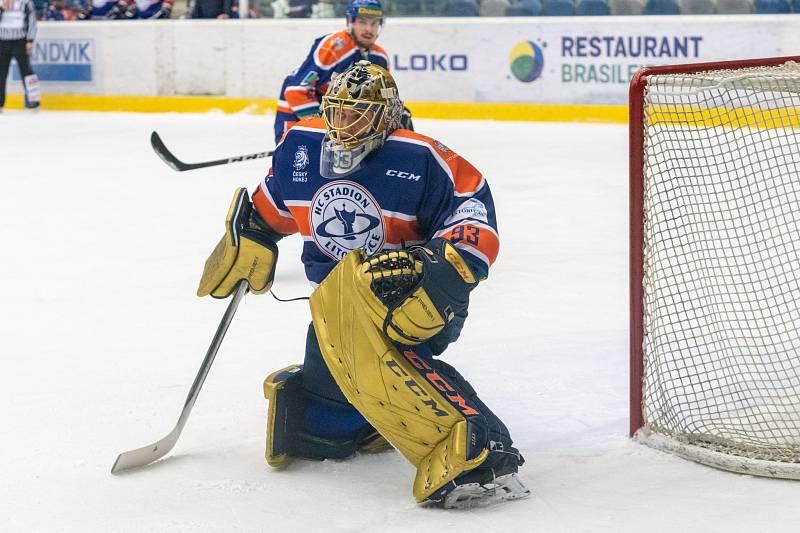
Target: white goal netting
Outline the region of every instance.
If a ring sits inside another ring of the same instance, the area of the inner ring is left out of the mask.
[[[658,446],[728,469],[782,477],[800,477],[800,65],[789,63],[780,66],[649,77],[644,98],[644,363],[643,408],[645,427],[639,436]]]

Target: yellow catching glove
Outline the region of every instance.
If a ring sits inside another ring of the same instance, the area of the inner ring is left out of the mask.
[[[278,256],[278,249],[269,229],[264,226],[253,209],[247,190],[243,188],[237,188],[226,218],[226,232],[206,262],[197,292],[200,297],[208,295],[217,298],[225,298],[231,294],[240,280],[246,280],[251,291],[256,294],[261,294],[269,290],[273,282],[275,266]]]
[[[461,311],[468,307],[469,293],[477,284],[477,279],[464,259],[450,242],[440,237],[431,241],[425,246],[414,247],[408,250],[387,251],[365,258],[356,274],[356,288],[373,323],[395,342],[407,345],[418,344],[434,336]]]

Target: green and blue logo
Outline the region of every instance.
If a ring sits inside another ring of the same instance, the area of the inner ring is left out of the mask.
[[[537,79],[542,73],[544,62],[542,47],[546,47],[546,43],[541,43],[541,46],[529,40],[519,42],[513,48],[510,55],[510,66],[513,76],[518,80],[525,83],[530,83]]]

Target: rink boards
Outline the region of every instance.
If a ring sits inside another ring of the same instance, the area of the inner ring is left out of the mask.
[[[685,17],[527,17],[458,19],[389,19],[378,41],[387,51],[403,97],[418,117],[518,120],[625,122],[629,79],[638,68],[646,65],[690,63],[742,58],[780,56],[800,47],[800,33],[793,31],[793,16],[715,16]],[[189,21],[185,20],[75,23],[42,22],[31,62],[42,80],[45,108],[108,111],[177,111],[272,112],[284,76],[299,64],[315,37],[343,28],[339,19],[314,19],[297,21],[260,19],[239,21]],[[22,90],[17,75],[10,75],[10,93]],[[11,107],[22,105],[18,95],[10,100]]]

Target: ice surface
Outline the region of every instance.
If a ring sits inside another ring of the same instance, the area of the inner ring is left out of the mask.
[[[305,302],[280,304],[268,296],[247,296],[240,307],[180,440],[169,456],[148,468],[113,478],[108,472],[117,454],[162,438],[171,430],[227,302],[194,296],[204,260],[218,240],[234,186],[254,187],[267,169],[264,160],[176,174],[151,152],[148,133],[155,128],[179,157],[189,162],[263,150],[272,146],[271,119],[257,116],[104,114],[8,111],[0,116],[0,231],[2,242],[0,317],[0,531],[176,531],[485,532],[795,531],[800,520],[800,484],[720,472],[648,449],[627,439],[627,129],[623,126],[414,120],[418,130],[437,138],[472,161],[491,180],[503,243],[490,279],[475,292],[465,333],[446,354],[508,425],[527,462],[519,474],[534,493],[529,499],[466,512],[420,509],[410,496],[413,468],[397,453],[357,457],[347,461],[297,462],[285,472],[270,470],[263,459],[265,406],[260,383],[273,370],[301,360],[308,313]],[[283,298],[310,293],[299,264],[300,239],[282,240],[275,291]]]

